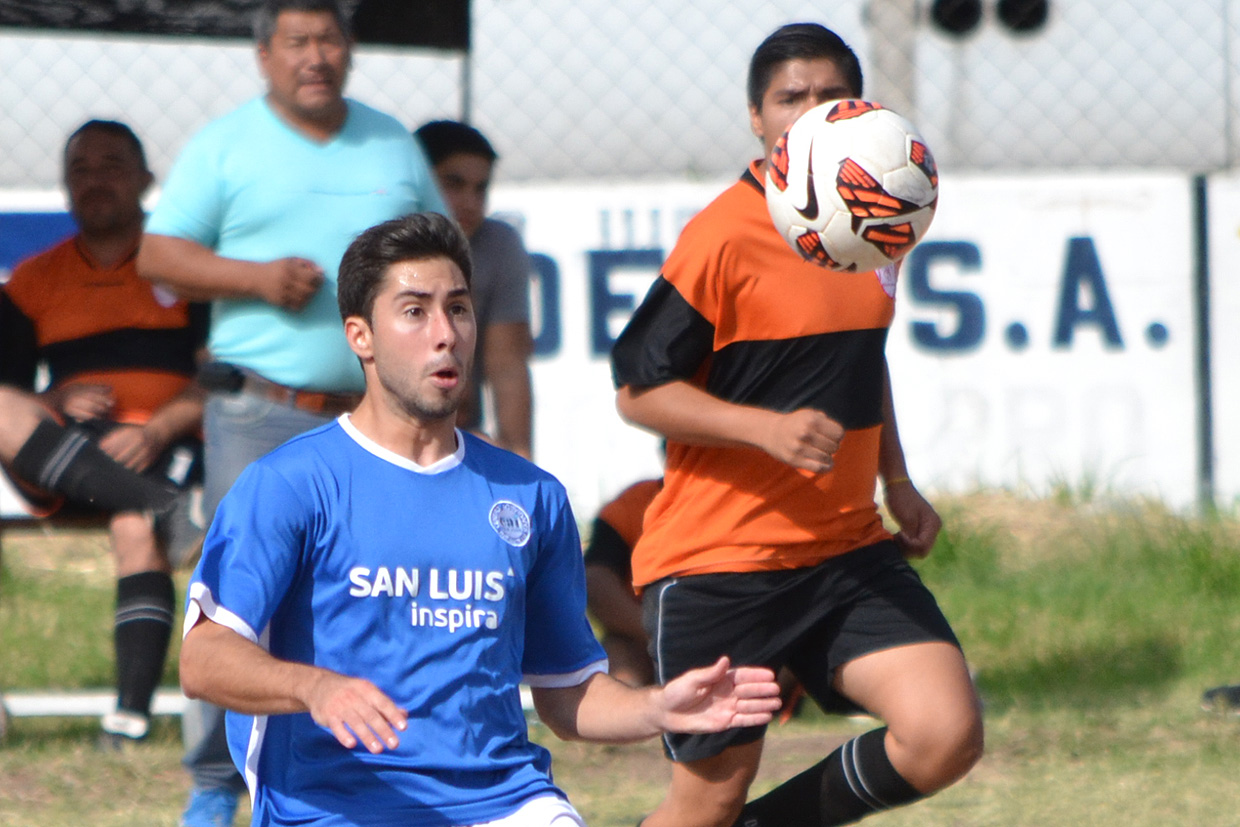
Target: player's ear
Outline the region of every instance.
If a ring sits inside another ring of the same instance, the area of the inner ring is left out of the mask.
[[[373,358],[372,335],[372,329],[366,319],[360,316],[353,315],[346,318],[344,322],[346,339],[352,351],[364,362]]]
[[[751,132],[761,141],[765,140],[761,114],[760,109],[751,103],[748,106],[751,123]]]

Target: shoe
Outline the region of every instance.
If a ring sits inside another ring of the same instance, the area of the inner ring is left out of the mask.
[[[232,790],[224,788],[202,788],[194,787],[191,792],[180,822],[180,827],[232,827],[239,800],[238,794]]]
[[[101,733],[97,742],[98,749],[103,752],[122,752],[147,737],[149,730],[149,718],[139,713],[127,710],[119,710],[101,716]]]
[[[1240,714],[1240,685],[1225,685],[1210,689],[1203,693],[1201,704],[1203,710],[1214,712],[1230,714]]]

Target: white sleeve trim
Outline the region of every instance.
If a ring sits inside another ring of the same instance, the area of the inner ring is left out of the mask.
[[[539,675],[527,674],[523,676],[523,681],[532,688],[565,688],[577,686],[583,683],[591,676],[598,673],[606,673],[609,667],[608,660],[604,658],[571,673]]]
[[[216,603],[215,599],[209,588],[203,582],[192,582],[189,588],[189,599],[183,631],[183,638],[202,616],[230,629],[253,643],[259,644],[259,637],[246,622],[237,615]]]

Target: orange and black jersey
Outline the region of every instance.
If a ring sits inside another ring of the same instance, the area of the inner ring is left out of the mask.
[[[885,375],[884,345],[894,310],[892,273],[836,273],[803,261],[781,238],[771,221],[755,165],[687,225],[655,283],[615,345],[611,359],[616,386],[648,387],[685,380],[726,401],[784,412],[807,407],[820,409],[847,428],[831,472],[817,476],[793,469],[755,448],[668,444],[665,486],[646,513],[644,532],[633,554],[634,582],[640,586],[670,575],[726,571],[752,571],[803,567],[888,537],[874,504]]]
[[[90,257],[74,237],[19,264],[0,291],[0,381],[32,389],[37,362],[47,361],[52,387],[75,381],[111,385],[117,401],[113,416],[116,421],[141,423],[190,383],[196,370],[195,355],[206,339],[206,306],[190,305],[170,294],[164,295],[137,274],[134,262],[136,251],[114,267],[102,267]]]

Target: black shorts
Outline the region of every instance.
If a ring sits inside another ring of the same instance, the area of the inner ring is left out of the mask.
[[[663,579],[645,588],[643,599],[643,623],[650,636],[650,650],[660,684],[690,669],[708,665],[726,653],[735,665],[764,665],[776,670],[786,665],[804,686],[806,693],[828,712],[864,711],[832,689],[835,672],[841,665],[866,654],[912,643],[939,641],[960,645],[934,598],[891,540],[837,556],[811,568],[763,572],[706,574]],[[663,743],[668,757],[680,763],[716,756],[728,747],[753,742],[764,736],[765,726],[730,730],[710,735],[665,734]]]

